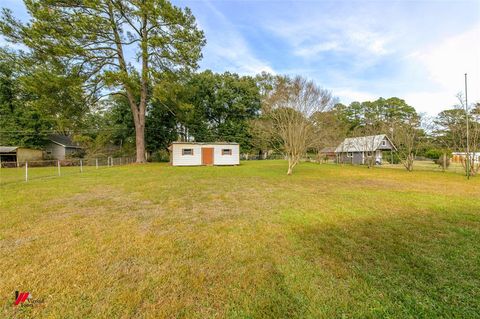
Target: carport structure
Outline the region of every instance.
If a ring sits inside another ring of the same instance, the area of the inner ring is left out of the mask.
[[[6,163],[16,163],[17,165],[22,162],[29,161],[35,161],[43,159],[43,151],[41,150],[27,148],[15,146],[0,146],[0,162],[2,163],[2,167]]]

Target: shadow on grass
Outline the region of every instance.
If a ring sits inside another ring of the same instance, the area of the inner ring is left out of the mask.
[[[237,300],[235,304],[230,305],[230,308],[227,314],[227,318],[306,318],[308,311],[309,302],[304,294],[293,289],[288,283],[283,272],[279,270],[275,264],[271,263],[267,272],[268,278],[260,287],[256,287],[252,292],[253,295],[245,295],[243,300]]]
[[[446,214],[435,214],[391,216],[352,220],[348,223],[299,225],[292,227],[300,259],[308,260],[312,273],[328,272],[332,281],[347,284],[337,286],[339,290],[325,293],[341,296],[348,296],[344,305],[334,300],[331,315],[335,317],[345,315],[349,317],[420,317],[427,318],[446,317],[471,318],[480,317],[480,216],[457,211]],[[319,282],[319,290],[325,283]],[[311,308],[322,307],[317,304]]]

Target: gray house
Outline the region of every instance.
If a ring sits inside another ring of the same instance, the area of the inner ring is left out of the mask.
[[[396,150],[396,148],[385,134],[368,136],[351,138],[347,138],[337,147],[335,151],[337,163],[366,164],[369,159],[374,159],[374,164],[381,164],[383,156],[382,152]]]
[[[82,147],[78,143],[74,143],[69,136],[63,135],[52,135],[48,137],[50,141],[45,148],[47,156],[48,157],[59,160],[64,160],[65,158],[72,157],[82,152]]]

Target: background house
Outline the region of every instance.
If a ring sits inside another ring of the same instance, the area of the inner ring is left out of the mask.
[[[43,159],[43,151],[41,150],[34,149],[22,147],[12,146],[0,146],[0,162],[5,163],[10,162],[8,163],[16,164],[27,161],[35,161]]]
[[[466,161],[467,153],[465,152],[453,152],[452,155],[452,162],[458,163],[462,163]],[[480,163],[480,152],[474,153],[476,152],[470,152],[470,158],[474,160],[472,161],[475,162]]]
[[[184,142],[173,142],[169,148],[170,152],[170,163],[174,166],[186,166],[209,165],[239,165],[239,143],[206,143]]]
[[[341,163],[362,164],[366,164],[369,157],[374,156],[374,163],[381,164],[383,156],[382,152],[396,150],[395,147],[385,134],[368,136],[351,138],[347,138],[337,147],[335,151],[337,159],[337,162]]]
[[[68,157],[73,157],[82,153],[82,147],[78,143],[74,143],[69,136],[63,135],[52,135],[48,137],[50,141],[45,147],[47,157],[59,160],[63,160]]]
[[[319,152],[319,156],[320,160],[332,160],[336,158],[336,152],[335,154],[336,148],[337,147],[323,147]]]

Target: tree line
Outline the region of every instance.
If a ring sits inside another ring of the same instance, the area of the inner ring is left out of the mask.
[[[172,141],[181,140],[239,142],[243,153],[264,154],[275,150],[287,155],[289,174],[307,152],[317,152],[324,147],[337,145],[347,136],[387,134],[398,148],[394,160],[402,163],[407,170],[413,170],[413,159],[418,155],[434,158],[445,166],[449,152],[465,150],[466,146],[465,126],[468,118],[471,131],[469,144],[471,151],[478,151],[480,140],[479,126],[480,107],[478,103],[466,110],[462,96],[458,106],[453,106],[432,119],[418,113],[402,99],[396,97],[344,104],[340,103],[331,92],[304,78],[263,73],[255,76],[243,76],[228,72],[197,71],[206,39],[189,8],[180,8],[167,1],[153,0],[108,0],[74,1],[24,0],[30,19],[26,24],[16,19],[9,10],[3,9],[0,21],[0,33],[20,49],[13,50],[5,47],[0,50],[0,144],[7,145],[42,147],[52,132],[72,135],[85,146],[90,156],[114,150],[126,154],[136,154],[137,162],[145,162],[145,153],[158,154],[163,153]],[[478,171],[478,166],[470,165],[473,174]]]

